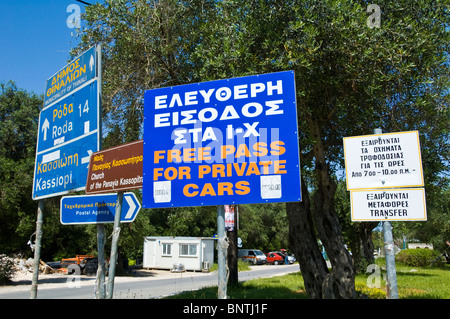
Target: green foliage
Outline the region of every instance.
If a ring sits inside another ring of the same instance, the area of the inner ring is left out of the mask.
[[[434,250],[428,249],[417,248],[415,249],[409,249],[403,250],[395,257],[399,262],[412,267],[419,267],[430,266],[432,263],[440,254],[439,252]],[[437,264],[442,265],[442,262],[438,262]]]
[[[32,216],[36,213],[37,205],[31,200],[34,163],[34,157],[39,111],[42,101],[37,95],[18,89],[12,81],[5,83],[0,83],[0,186],[0,251],[7,254],[21,252],[25,254],[30,252],[26,244],[33,231],[21,232],[20,228],[32,220]]]
[[[271,204],[239,205],[239,228],[238,235],[242,240],[244,248],[260,249],[264,252],[274,251],[278,251],[283,248],[286,249],[289,247],[288,236],[288,225],[285,207],[285,205],[281,203],[275,203]]]

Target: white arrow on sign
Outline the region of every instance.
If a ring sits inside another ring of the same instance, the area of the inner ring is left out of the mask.
[[[128,212],[126,214],[125,219],[130,219],[135,211],[136,205],[130,196],[125,196],[124,195],[125,199],[129,205],[130,206]]]
[[[90,59],[89,65],[91,73],[92,72],[94,65],[94,59],[92,53]]]
[[[47,118],[46,118],[42,126],[41,131],[45,132],[44,133],[44,135],[43,140],[45,141],[47,137],[47,130],[49,129],[50,125],[50,124]]]
[[[93,152],[91,151],[93,150],[87,150],[87,152],[89,155],[85,157],[82,158],[81,161],[82,164],[89,163],[90,157]]]

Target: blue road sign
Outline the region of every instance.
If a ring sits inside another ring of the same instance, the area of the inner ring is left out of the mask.
[[[98,89],[97,81],[94,81],[89,84],[59,100],[59,101],[46,108],[41,111],[39,121],[39,127],[37,145],[37,153],[41,152],[62,144],[66,143],[97,130],[99,125],[98,121],[99,115],[99,110],[97,101]]]
[[[80,190],[84,189],[87,178],[90,155],[98,150],[98,132],[94,132],[80,138],[73,142],[65,144],[53,149],[36,154],[33,189],[33,198],[37,199],[61,195],[65,194],[72,190]]]
[[[114,223],[117,197],[117,193],[112,193],[110,194],[71,196],[65,196],[61,198],[60,213],[60,217],[61,223],[66,225],[71,224],[89,224]],[[124,193],[121,215],[121,222],[126,223],[133,222],[135,219],[141,207],[141,206],[134,193]]]
[[[273,73],[148,90],[144,97],[144,125],[143,208],[261,203],[301,201],[299,149],[294,71]]]
[[[60,70],[47,80],[44,99],[44,108],[57,100],[75,90],[97,76],[97,54],[96,47],[92,47],[83,53]]]
[[[96,77],[98,64],[97,60],[100,50],[93,47],[73,61],[52,77],[49,81],[55,81],[63,78],[63,75],[70,78],[75,70],[79,69],[86,70],[86,74],[77,81],[73,80],[70,84],[66,81],[64,90],[60,89],[58,94],[65,92],[51,103],[46,105],[40,114],[38,132],[32,198],[39,199],[66,194],[71,191],[83,190],[86,184],[90,154],[99,150],[100,144],[100,105],[99,88],[102,78]]]

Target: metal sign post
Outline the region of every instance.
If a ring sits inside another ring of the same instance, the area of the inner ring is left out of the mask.
[[[120,219],[122,208],[123,196],[123,192],[118,192],[117,197],[115,217],[113,234],[111,250],[110,263],[108,280],[107,287],[107,292],[106,299],[112,299],[113,295],[114,287],[115,273],[117,261],[118,249],[118,244],[120,233]]]
[[[392,227],[390,221],[383,221],[383,234],[385,254],[386,263],[387,281],[387,299],[398,299],[398,291],[396,274],[394,245],[392,231]]]
[[[33,200],[39,200],[36,227],[36,238],[32,285],[30,295],[33,300],[37,297],[43,216],[44,199],[68,193],[72,191],[84,189],[87,175],[87,167],[90,155],[100,148],[101,124],[100,109],[101,75],[101,46],[97,45],[84,52],[47,80],[44,98],[44,107],[40,113],[39,120],[32,194]]]
[[[218,299],[227,299],[227,278],[226,271],[227,252],[228,244],[225,231],[225,212],[224,205],[218,205],[217,208],[217,229],[218,241],[217,245],[218,253]]]
[[[40,260],[41,242],[42,236],[43,216],[44,206],[44,200],[39,200],[38,205],[37,217],[36,226],[36,236],[34,256],[33,267],[33,273],[31,290],[30,295],[30,299],[36,299],[37,295],[38,281],[39,268]]]
[[[386,263],[387,281],[387,299],[398,299],[398,291],[396,274],[394,245],[392,231],[392,227],[390,221],[383,221],[382,223],[385,254]],[[381,134],[382,132],[381,128],[376,128],[378,129],[374,129],[374,134]]]
[[[97,235],[98,257],[98,265],[96,281],[96,294],[95,292],[96,299],[106,299],[106,285],[105,281],[106,265],[104,248],[105,244],[105,228],[104,224],[97,224]]]
[[[419,135],[418,131],[390,133],[383,134],[381,128],[376,128],[373,135],[344,137],[344,152],[347,188],[351,193],[352,221],[382,221],[387,274],[387,299],[398,299],[398,294],[395,264],[395,255],[391,221],[427,221],[426,211],[425,190],[421,188],[410,188],[424,186],[424,182],[420,150]]]
[[[108,192],[117,192],[115,205],[113,238],[112,243],[108,281],[106,288],[106,292],[97,294],[99,299],[111,299],[113,295],[116,264],[121,222],[133,222],[141,206],[133,193],[124,193],[125,190],[137,189],[142,187],[143,141],[139,140],[95,152],[92,154],[88,172],[85,192],[88,194],[97,194],[101,198]],[[104,257],[101,256],[99,251],[98,285],[103,287],[105,269],[99,266],[105,264]],[[110,222],[113,214],[103,214],[102,218],[103,222]],[[101,247],[100,239],[104,237],[100,232],[102,228],[98,228],[99,247]],[[89,223],[89,218],[84,220]],[[110,201],[106,204],[110,205]]]

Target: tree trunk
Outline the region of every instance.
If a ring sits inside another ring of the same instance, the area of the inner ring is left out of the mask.
[[[366,223],[361,223],[359,227],[359,234],[361,250],[361,257],[365,259],[365,260],[368,264],[372,264],[375,263],[374,254],[373,256],[374,248],[374,247],[372,239],[372,230],[376,227],[378,223],[376,222],[364,222]]]
[[[351,256],[345,247],[341,229],[337,214],[333,205],[337,185],[331,177],[325,158],[324,147],[321,140],[319,124],[312,123],[311,128],[317,143],[313,147],[315,159],[315,171],[317,179],[317,188],[314,198],[314,203],[313,218],[316,229],[329,258],[333,269],[331,273],[327,275],[323,283],[322,289],[324,298],[336,299],[347,298],[355,298],[354,273]]]
[[[318,246],[311,215],[310,201],[308,191],[302,176],[301,181],[302,203],[286,203],[287,216],[289,221],[289,235],[290,247],[293,251],[296,258],[299,262],[301,271],[304,281],[306,292],[311,299],[321,299],[323,295],[322,290],[322,283],[328,273],[327,265]]]

